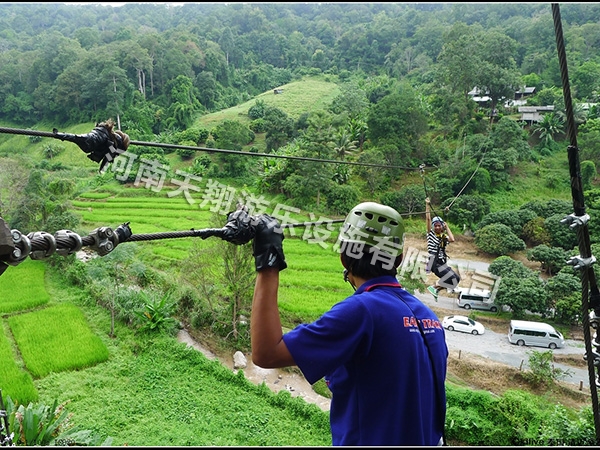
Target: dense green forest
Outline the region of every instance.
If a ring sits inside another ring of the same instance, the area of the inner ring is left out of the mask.
[[[310,215],[310,219],[343,217],[358,201],[373,200],[393,206],[406,218],[408,231],[420,230],[425,197],[430,196],[437,212],[473,239],[482,252],[498,257],[489,270],[502,279],[495,303],[510,306],[513,318],[532,311],[563,325],[581,324],[580,280],[564,262],[578,252],[576,235],[559,221],[573,212],[566,149],[565,109],[551,4],[423,3],[203,3],[167,4],[127,3],[122,6],[1,3],[0,8],[0,124],[10,128],[88,133],[96,123],[110,119],[133,140],[161,145],[131,145],[127,151],[136,158],[126,174],[111,169],[99,174],[98,166],[69,144],[56,140],[0,134],[0,217],[21,232],[74,230],[83,234],[93,227],[133,215],[148,232],[178,230],[188,225],[189,213],[179,204],[158,201],[157,175],[172,190],[193,179],[200,184],[193,198],[209,187],[238,189],[272,204],[282,205],[295,217]],[[231,348],[248,349],[248,330],[243,325],[252,298],[247,249],[225,252],[176,243],[143,247],[136,256],[118,252],[86,268],[71,256],[49,258],[48,269],[66,285],[80,287],[88,298],[110,311],[113,320],[135,324],[132,310],[158,306],[147,298],[119,288],[119,282],[162,292],[173,304],[159,312],[165,320],[173,315],[198,330],[210,330]],[[566,3],[561,9],[586,203],[593,254],[600,250],[600,191],[597,185],[600,143],[600,3]],[[295,299],[282,305],[285,326],[314,318],[328,305],[308,306]],[[527,106],[552,106],[537,122],[524,122],[513,99],[527,87],[534,89]],[[239,269],[223,275],[195,272],[195,267],[221,264]],[[540,262],[540,271],[533,271],[509,255],[525,251],[529,260]],[[290,272],[292,291],[310,278],[303,270]],[[320,288],[340,300],[343,296],[335,282]],[[210,218],[212,226],[221,226],[226,209]],[[267,154],[274,158],[228,154],[219,151]],[[486,101],[474,101],[472,91],[488,95]],[[295,239],[288,239],[285,247],[297,252]],[[107,199],[104,206],[87,202]],[[99,281],[92,284],[90,270]]]
[[[1,4],[0,13],[0,121],[13,126],[59,128],[110,119],[133,140],[182,146],[177,150],[138,145],[127,150],[137,158],[127,175],[112,175],[122,183],[138,183],[143,161],[150,161],[167,176],[224,180],[252,188],[256,194],[277,197],[291,211],[303,210],[340,217],[360,200],[376,200],[392,206],[409,218],[422,214],[425,196],[430,196],[440,212],[457,227],[474,233],[481,250],[501,257],[527,248],[548,274],[557,275],[567,257],[576,254],[577,238],[557,222],[571,212],[568,168],[562,151],[566,147],[564,99],[550,4],[381,3],[361,4],[324,3],[320,4],[129,4],[119,7],[96,5]],[[600,155],[600,111],[597,107],[600,57],[595,50],[600,31],[598,4],[565,4],[561,11],[580,151],[582,181],[592,213],[597,206],[596,176]],[[12,227],[24,230],[74,228],[78,220],[60,200],[76,190],[65,181],[64,171],[51,170],[43,176],[55,192],[53,207],[38,193],[42,175],[27,175],[30,163],[4,151],[0,213]],[[499,299],[518,313],[526,309],[556,315],[556,296],[537,295],[543,288],[536,284],[515,300],[513,290],[502,292]],[[554,107],[537,122],[523,122],[512,99],[526,87],[534,89],[526,104]],[[272,154],[280,159],[238,157],[216,152],[198,155],[193,147]],[[51,161],[64,150],[64,144],[53,142],[43,145],[45,161],[39,169],[59,169]],[[570,301],[569,311],[560,313],[566,322],[579,319]],[[590,234],[595,245],[599,224],[591,213]],[[475,89],[489,97],[477,103],[469,93]],[[543,298],[536,306],[524,299]],[[223,110],[237,113],[218,117]]]

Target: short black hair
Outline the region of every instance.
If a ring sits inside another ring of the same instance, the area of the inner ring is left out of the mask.
[[[396,276],[397,274],[397,268],[400,264],[402,260],[402,254],[397,256],[392,267],[388,269],[389,263],[373,257],[373,253],[370,246],[364,246],[364,249],[360,258],[354,256],[350,256],[347,252],[341,252],[341,259],[342,263],[347,270],[354,275],[368,280],[374,278],[387,275]]]

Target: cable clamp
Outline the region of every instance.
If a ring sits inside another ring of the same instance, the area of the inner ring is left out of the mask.
[[[29,255],[31,251],[31,243],[29,238],[16,229],[11,229],[11,237],[14,244],[14,247],[7,259],[2,261],[12,266],[16,266],[26,259]]]
[[[110,227],[98,227],[88,234],[94,239],[94,244],[90,245],[90,248],[96,251],[100,256],[104,256],[111,252],[115,247],[118,243],[118,238]]]
[[[596,261],[596,259],[593,255],[587,258],[582,258],[579,254],[578,256],[574,256],[569,259],[566,263],[567,265],[571,265],[574,269],[587,268],[591,267]]]
[[[70,247],[61,248],[57,248],[56,252],[60,255],[65,257],[76,252],[80,251],[83,245],[82,238],[76,233],[70,230],[59,230],[53,235],[57,241],[63,239],[71,239],[72,243]]]
[[[596,351],[592,351],[592,358],[593,364],[595,367],[599,367],[600,365],[600,353],[599,353]],[[584,361],[586,361],[587,363],[588,357],[587,359],[587,354],[584,354],[583,357]]]
[[[40,260],[48,257],[55,253],[57,248],[55,239],[53,235],[47,232],[43,231],[39,231],[37,232],[31,232],[26,236],[32,241],[42,238],[46,244],[46,249],[32,251],[30,255],[31,259],[36,260]]]
[[[567,216],[559,222],[564,225],[568,225],[572,229],[586,225],[590,219],[590,217],[587,213],[581,216],[578,216],[573,213]]]

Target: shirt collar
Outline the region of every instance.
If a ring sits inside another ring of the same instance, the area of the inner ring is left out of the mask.
[[[401,287],[397,279],[393,276],[389,275],[384,275],[386,276],[382,276],[367,280],[355,291],[355,295],[369,290],[377,285],[382,285],[394,287]]]

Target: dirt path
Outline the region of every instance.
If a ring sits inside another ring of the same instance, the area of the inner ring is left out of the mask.
[[[288,391],[294,397],[298,396],[304,398],[307,402],[315,404],[325,411],[329,411],[330,405],[330,399],[317,394],[301,373],[298,368],[274,369],[264,369],[253,364],[250,355],[245,355],[247,361],[247,365],[244,369],[234,369],[233,356],[229,357],[222,357],[218,356],[197,341],[185,330],[180,330],[177,337],[179,342],[183,342],[201,352],[209,359],[218,359],[222,364],[236,372],[242,370],[247,379],[258,385],[264,382],[272,391],[276,393],[284,389]]]

